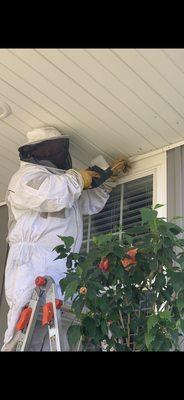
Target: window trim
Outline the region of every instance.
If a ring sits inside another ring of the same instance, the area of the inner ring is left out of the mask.
[[[155,155],[149,157],[149,158],[138,160],[132,163],[132,170],[123,178],[119,179],[118,184],[122,184],[136,179],[142,178],[149,175],[153,175],[153,206],[159,203],[165,205],[158,209],[158,216],[166,218],[167,216],[167,156],[166,151]]]
[[[153,155],[143,159],[139,159],[133,162],[132,163],[132,167],[129,173],[118,181],[117,185],[122,185],[121,187],[120,220],[123,216],[123,209],[122,205],[123,201],[123,190],[124,186],[123,184],[146,176],[153,175],[153,208],[157,203],[165,205],[158,209],[158,217],[167,218],[167,174],[166,176],[167,170],[167,161],[166,157],[167,157],[166,151],[161,153]],[[88,232],[87,239],[82,243],[86,243],[86,251],[89,251],[90,240],[90,236],[91,216],[88,216]],[[119,231],[119,238],[121,238],[121,231]]]

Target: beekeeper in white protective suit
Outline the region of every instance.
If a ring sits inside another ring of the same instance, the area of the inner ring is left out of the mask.
[[[14,174],[9,183],[7,195],[7,202],[9,213],[9,231],[7,240],[10,248],[7,261],[5,279],[5,288],[6,298],[9,306],[8,319],[8,327],[6,331],[2,351],[14,351],[19,333],[14,329],[24,307],[30,300],[35,284],[35,277],[49,275],[54,279],[57,286],[57,297],[62,299],[59,281],[64,277],[66,270],[65,260],[55,260],[56,254],[51,250],[61,242],[57,235],[72,236],[74,240],[72,251],[79,252],[81,246],[83,233],[83,215],[99,213],[103,208],[115,183],[111,178],[96,189],[84,190],[90,188],[93,177],[100,177],[96,172],[84,170],[78,171],[72,169],[72,164],[69,152],[69,138],[52,127],[43,127],[27,133],[28,143],[19,148],[21,162],[20,169]],[[49,343],[47,331],[38,320],[29,351],[49,351]],[[118,164],[123,166],[123,161]]]

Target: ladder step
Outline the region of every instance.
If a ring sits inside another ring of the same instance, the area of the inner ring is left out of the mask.
[[[42,325],[43,326],[51,322],[54,315],[53,306],[52,302],[49,302],[43,305],[43,307]]]
[[[32,310],[32,308],[31,307],[27,307],[25,308],[24,308],[16,325],[16,330],[19,331],[24,329],[28,324],[31,316]]]

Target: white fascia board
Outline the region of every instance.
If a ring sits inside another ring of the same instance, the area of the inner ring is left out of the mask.
[[[157,150],[155,150],[151,152],[144,154],[136,156],[133,156],[128,159],[132,162],[141,160],[158,154],[163,153],[171,149],[184,145],[184,140],[181,141],[173,144],[172,144],[165,146]]]

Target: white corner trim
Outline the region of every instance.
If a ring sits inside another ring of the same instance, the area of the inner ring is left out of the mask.
[[[0,206],[2,206],[6,205],[6,202],[0,202]]]
[[[157,209],[158,214],[158,218],[159,217],[167,218],[167,154],[165,150],[162,157],[163,157],[162,162],[161,164],[157,166],[156,175],[155,174],[156,182],[155,187],[156,197],[155,201],[153,205],[156,205],[156,203],[163,204],[163,207]]]

